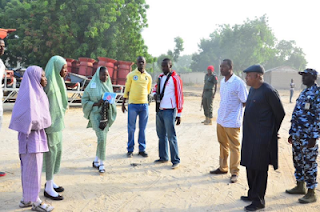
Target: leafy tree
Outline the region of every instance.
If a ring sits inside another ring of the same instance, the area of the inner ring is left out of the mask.
[[[170,50],[169,49],[167,53],[170,58],[172,58],[173,61],[177,62],[179,58],[181,52],[184,50],[183,43],[184,42],[182,38],[180,37],[176,37],[175,39],[174,37],[175,47],[173,51]]]
[[[165,58],[169,58],[169,59],[173,60],[172,56],[171,55],[164,54],[160,55],[157,59],[157,65],[161,71],[161,66],[162,62]],[[172,62],[174,66],[174,62],[172,60]]]
[[[275,57],[274,57],[266,63],[266,68],[271,68],[279,66],[284,65],[290,66],[299,70],[300,70],[306,67],[307,63],[306,58],[305,60],[305,55],[302,49],[296,46],[296,42],[292,40],[288,41],[282,40],[281,39],[276,46],[275,51]]]
[[[192,58],[191,70],[196,71],[205,71],[208,65],[215,65],[215,67],[219,67],[221,60],[228,58],[233,60],[234,64],[234,72],[240,72],[251,65],[259,63],[268,67],[272,64],[290,65],[296,68],[303,66],[305,61],[303,51],[298,48],[289,48],[291,43],[279,42],[277,46],[277,40],[268,24],[268,20],[265,15],[261,17],[251,20],[247,19],[243,24],[231,26],[229,25],[222,25],[210,35],[210,39],[201,39],[199,46],[199,52],[194,54]]]
[[[147,26],[146,11],[148,7],[144,0],[79,0],[75,1],[71,0],[10,0],[6,3],[0,2],[4,4],[4,8],[0,13],[0,25],[9,28],[16,28],[19,39],[8,39],[7,43],[10,48],[8,54],[11,64],[15,65],[18,59],[27,65],[32,64],[36,64],[44,66],[50,57],[54,55],[59,55],[72,58],[85,57],[90,57],[95,59],[99,56],[105,56],[120,60],[124,60],[135,61],[138,55],[145,56],[148,60],[152,57],[147,53],[147,48],[141,36],[141,30]]]
[[[180,73],[183,72],[191,72],[190,66],[192,61],[192,55],[184,55],[178,58],[180,59],[173,65],[173,69]]]

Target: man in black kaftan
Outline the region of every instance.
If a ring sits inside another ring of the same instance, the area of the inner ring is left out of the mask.
[[[285,114],[281,101],[277,92],[273,87],[263,81],[264,68],[259,65],[254,65],[243,71],[246,73],[246,79],[247,85],[251,86],[247,100],[244,114],[243,127],[243,136],[241,154],[241,165],[246,167],[248,184],[249,187],[248,196],[242,196],[241,199],[245,201],[252,201],[251,205],[244,208],[248,211],[255,211],[265,207],[265,202],[264,198],[266,189],[268,173],[268,166],[273,165],[274,169],[278,169],[278,131]]]

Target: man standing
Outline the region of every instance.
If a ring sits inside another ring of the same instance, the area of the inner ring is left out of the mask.
[[[264,68],[260,65],[253,65],[243,71],[246,73],[246,82],[248,86],[251,86],[247,100],[243,123],[243,136],[241,154],[241,165],[246,167],[248,185],[249,187],[248,196],[242,196],[240,200],[247,201],[252,201],[252,204],[245,207],[245,211],[255,211],[265,207],[265,201],[264,199],[266,190],[269,164],[273,165],[274,169],[278,169],[278,131],[285,115],[284,109],[278,94],[276,90],[268,84],[263,81]]]
[[[243,111],[247,97],[248,93],[247,92],[246,86],[242,79],[241,79],[233,73],[233,62],[229,59],[224,59],[220,66],[220,71],[222,76],[224,76],[220,83],[220,98],[221,96],[220,106],[218,111],[217,126],[217,131],[218,141],[220,144],[220,149],[219,168],[213,171],[210,171],[211,174],[228,174],[228,164],[229,148],[230,150],[230,169],[231,175],[230,182],[235,183],[238,178],[240,162],[240,140],[239,136],[240,132],[240,127],[242,123]]]
[[[163,163],[168,162],[169,158],[168,153],[168,142],[169,142],[171,158],[172,166],[172,170],[178,167],[180,163],[180,159],[179,154],[176,134],[175,127],[175,121],[176,125],[180,125],[181,121],[181,115],[183,107],[183,86],[182,81],[175,71],[171,70],[172,66],[172,63],[170,59],[167,58],[162,61],[162,68],[163,74],[159,75],[158,82],[153,91],[153,93],[157,102],[160,103],[156,115],[156,127],[157,133],[159,140],[159,159],[154,162],[159,163]]]
[[[3,110],[2,100],[3,96],[2,85],[2,80],[3,76],[5,73],[5,66],[3,62],[0,58],[0,131],[2,126]],[[4,40],[0,39],[0,57],[3,55],[5,50],[5,44]],[[4,172],[0,172],[0,177],[4,176],[7,174]]]
[[[293,79],[291,79],[290,88],[290,103],[292,103],[292,99],[294,92],[295,85],[293,81]]]
[[[138,154],[144,157],[149,157],[145,150],[146,148],[146,135],[145,131],[148,120],[148,116],[149,112],[148,107],[148,95],[151,91],[152,81],[151,75],[147,73],[145,69],[146,61],[144,57],[140,56],[137,59],[137,69],[128,74],[125,86],[124,97],[122,104],[122,111],[123,113],[127,110],[125,106],[126,99],[130,98],[129,99],[128,112],[128,132],[127,157],[131,158],[133,156],[134,146],[134,136],[136,125],[136,120],[139,115],[139,136],[138,140],[139,146],[139,152]]]
[[[207,74],[205,75],[204,82],[205,83],[204,86],[202,96],[202,103],[206,119],[201,123],[204,123],[206,125],[212,125],[212,110],[213,112],[212,103],[216,92],[217,86],[217,77],[213,74],[214,70],[214,66],[210,65],[207,69]]]
[[[308,87],[302,91],[296,103],[292,116],[291,123],[291,127],[289,131],[290,136],[287,141],[292,145],[294,168],[295,166],[295,177],[298,185],[292,189],[286,191],[286,193],[293,194],[304,194],[306,195],[299,199],[299,203],[310,203],[316,201],[315,189],[317,186],[317,166],[318,144],[316,144],[316,140],[320,137],[319,127],[320,123],[320,95],[318,86],[315,82],[317,78],[317,71],[313,69],[307,69],[299,73],[302,77],[302,83]],[[306,190],[306,185],[308,189],[308,193]]]

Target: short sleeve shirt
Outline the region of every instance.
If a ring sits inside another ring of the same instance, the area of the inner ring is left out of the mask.
[[[248,94],[244,81],[234,74],[226,82],[224,77],[221,81],[220,88],[220,105],[218,110],[218,114],[217,123],[224,127],[231,128],[238,128],[242,125],[243,114],[244,108],[242,104],[246,102]]]
[[[204,89],[213,89],[214,85],[218,84],[217,83],[217,79],[215,75],[214,74],[210,75],[206,74],[204,80]]]

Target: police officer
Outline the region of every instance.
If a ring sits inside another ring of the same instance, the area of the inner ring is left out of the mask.
[[[310,203],[316,201],[315,189],[317,185],[316,176],[317,178],[317,163],[318,145],[316,142],[320,134],[319,130],[320,120],[320,103],[319,88],[315,82],[317,78],[317,71],[313,69],[307,69],[299,73],[302,77],[302,82],[307,88],[303,90],[298,98],[292,115],[291,126],[289,133],[288,143],[292,144],[293,155],[293,159],[295,170],[294,174],[297,182],[297,186],[289,190],[286,190],[286,193],[293,194],[304,194],[306,195],[299,199],[299,203]],[[307,186],[308,192],[306,189]]]
[[[214,74],[214,66],[210,65],[207,69],[207,74],[205,75],[204,82],[205,83],[204,86],[202,96],[202,105],[204,109],[204,114],[206,118],[202,123],[203,123],[206,125],[212,125],[212,110],[213,112],[212,103],[216,92],[217,86],[217,78]]]

